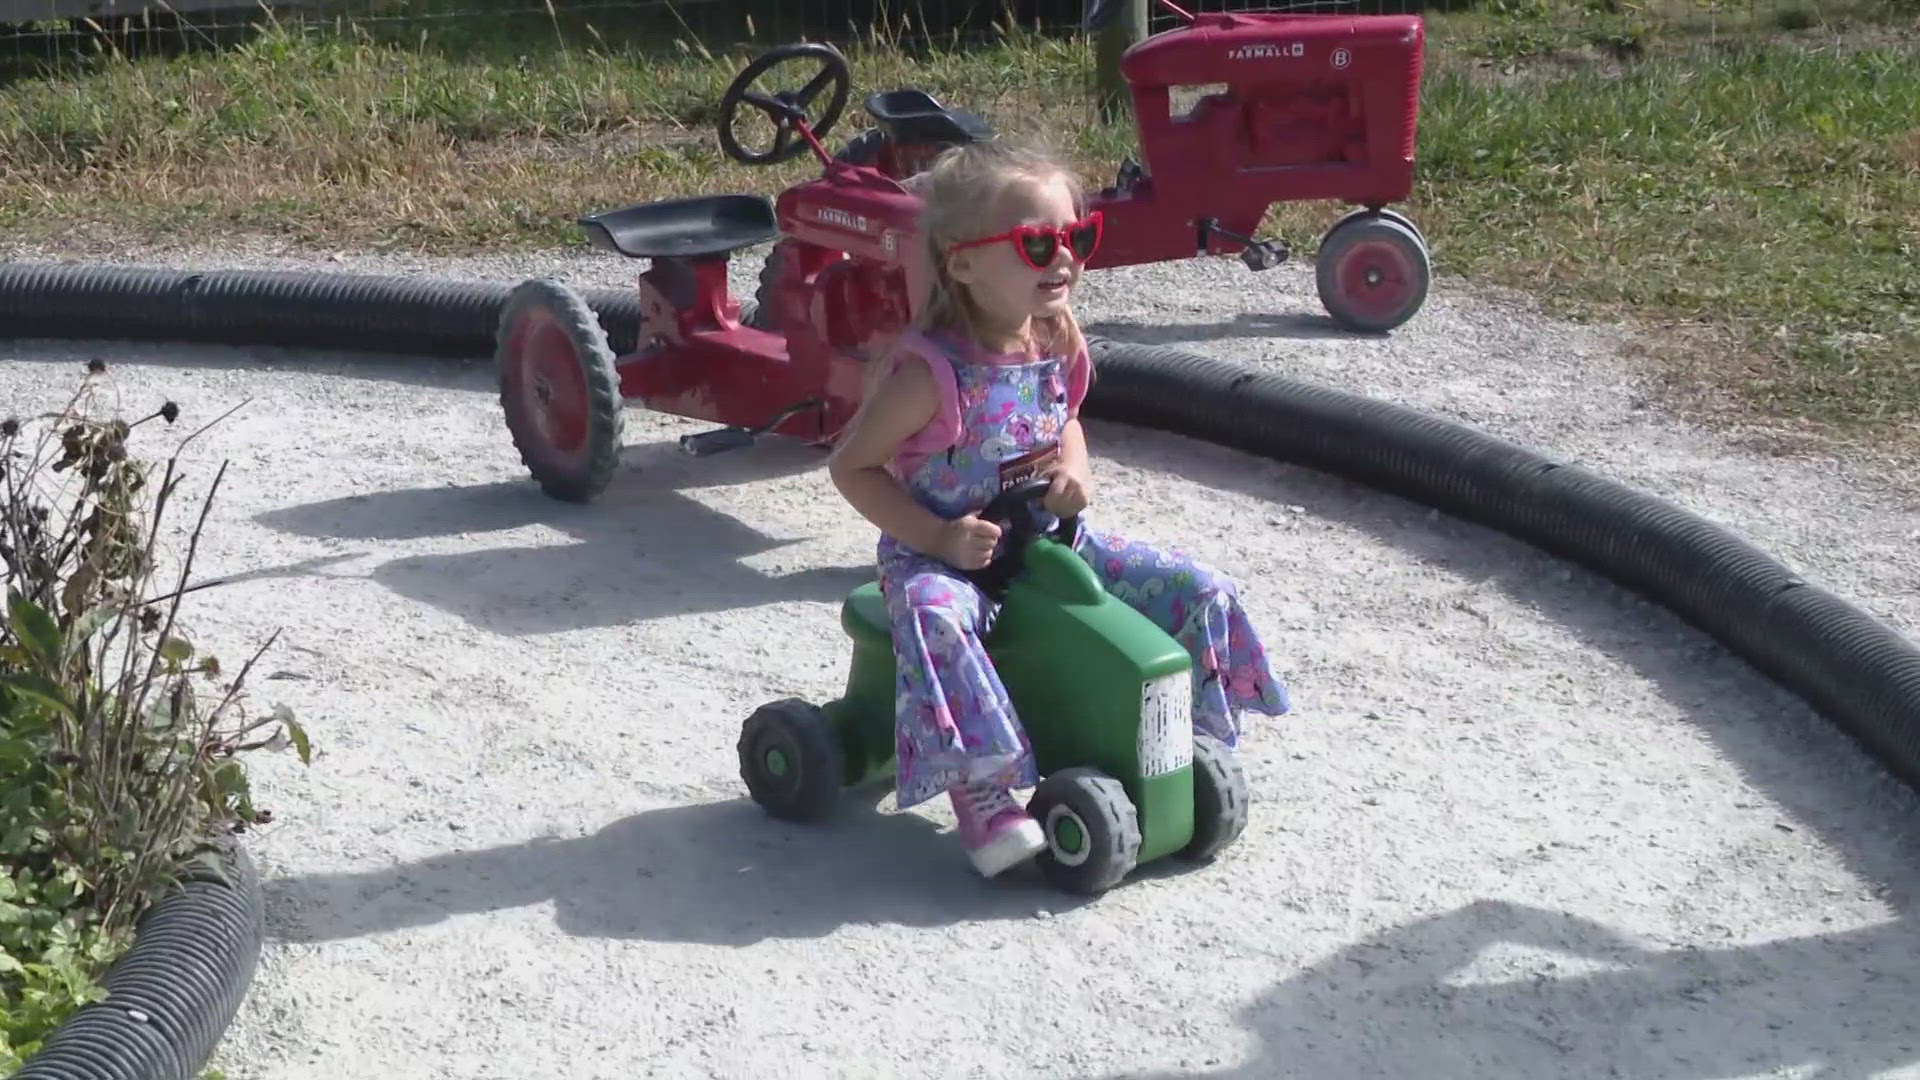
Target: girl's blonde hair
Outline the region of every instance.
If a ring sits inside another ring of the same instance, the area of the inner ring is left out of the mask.
[[[1023,180],[1039,182],[1058,179],[1067,183],[1077,214],[1084,211],[1084,188],[1072,171],[1041,150],[991,139],[958,145],[940,153],[925,170],[904,183],[922,198],[922,228],[926,242],[925,254],[930,262],[928,294],[913,327],[921,331],[960,330],[977,343],[978,310],[964,287],[946,274],[946,252],[952,244],[986,235],[999,225],[987,216],[1008,184]],[[1070,309],[1046,321],[1029,346],[1042,355],[1073,355],[1084,347],[1084,336]]]

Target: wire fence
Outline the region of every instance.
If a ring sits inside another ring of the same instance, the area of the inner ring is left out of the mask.
[[[561,37],[592,47],[636,50],[702,47],[716,51],[804,38],[843,41],[875,36],[908,48],[931,43],[958,45],[998,38],[1010,30],[1065,37],[1081,33],[1082,0],[710,0],[0,0],[0,82],[96,65],[102,53],[116,58],[180,52],[247,40],[276,27],[393,44],[512,53],[518,45]],[[1418,12],[1480,19],[1495,27],[1506,24],[1524,49],[1527,37],[1599,42],[1677,29],[1712,40],[1784,31],[1816,31],[1833,17],[1881,7],[1915,7],[1915,0],[1315,0],[1279,4],[1249,0],[1188,0],[1180,5],[1190,11],[1284,11],[1361,14]],[[1177,16],[1150,1],[1149,33],[1177,26]]]

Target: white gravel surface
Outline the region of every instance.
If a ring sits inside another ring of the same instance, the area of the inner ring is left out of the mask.
[[[1154,871],[1089,904],[1024,877],[986,884],[969,872],[942,805],[895,814],[888,799],[857,801],[828,829],[772,823],[744,798],[733,755],[740,720],[763,700],[835,694],[847,659],[834,605],[869,573],[873,533],[838,500],[812,451],[778,443],[702,462],[681,457],[670,438],[700,425],[632,411],[627,468],[600,502],[581,508],[545,500],[525,477],[504,432],[486,365],[192,346],[4,342],[0,397],[10,412],[55,401],[90,354],[105,357],[129,411],[175,397],[189,426],[252,399],[191,451],[203,480],[222,457],[233,461],[201,569],[241,580],[195,595],[192,628],[233,661],[282,626],[254,695],[296,707],[319,746],[311,769],[285,757],[255,761],[256,790],[278,819],[250,843],[269,882],[271,935],[253,991],[216,1059],[231,1079],[611,1077],[1843,1077],[1920,1075],[1917,801],[1832,726],[1666,612],[1504,537],[1358,486],[1179,438],[1093,423],[1100,517],[1128,531],[1186,542],[1239,578],[1297,704],[1292,716],[1253,724],[1244,756],[1257,802],[1245,840],[1212,868]],[[1230,259],[1093,274],[1080,308],[1098,333],[1165,341],[1441,412],[1661,494],[1722,522],[1911,635],[1920,624],[1917,485],[1895,468],[1693,427],[1657,409],[1615,330],[1569,326],[1442,282],[1416,320],[1385,340],[1344,337],[1321,314],[1304,264],[1255,276]],[[515,281],[534,274],[618,286],[637,266],[589,251],[463,259],[321,254],[260,241],[194,251],[67,250],[67,257],[203,268],[288,266]]]

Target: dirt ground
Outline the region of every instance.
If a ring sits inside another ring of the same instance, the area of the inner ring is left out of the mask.
[[[1092,423],[1099,521],[1185,545],[1237,577],[1295,701],[1291,716],[1249,723],[1253,823],[1239,845],[1211,867],[1155,866],[1093,903],[1052,892],[1032,873],[990,883],[971,875],[942,805],[895,813],[887,796],[850,797],[839,821],[811,829],[772,822],[745,798],[733,752],[741,720],[762,701],[836,694],[848,658],[835,607],[870,572],[874,533],[837,498],[814,451],[782,443],[695,461],[671,442],[700,425],[632,410],[623,473],[597,503],[564,506],[539,495],[509,446],[486,365],[270,350],[74,342],[7,343],[0,395],[23,411],[63,396],[88,356],[102,356],[129,410],[176,398],[188,427],[247,402],[190,451],[202,481],[231,460],[202,571],[237,578],[188,606],[194,633],[235,660],[280,626],[253,697],[295,707],[318,746],[311,768],[284,755],[255,762],[256,792],[277,818],[250,841],[270,890],[270,937],[255,986],[215,1061],[231,1080],[712,1076],[1660,1078],[1920,1076],[1917,801],[1831,725],[1667,612],[1505,537],[1330,477],[1171,436]],[[1386,339],[1344,336],[1319,311],[1305,266],[1254,275],[1228,260],[1094,274],[1079,307],[1094,333],[1177,344],[1443,413],[1658,493],[1719,521],[1912,635],[1920,498],[1898,470],[1691,425],[1659,410],[1615,329],[1568,325],[1442,282],[1416,320]],[[307,253],[258,245],[129,257],[152,265],[269,266],[620,284],[634,268],[585,252],[453,261]]]

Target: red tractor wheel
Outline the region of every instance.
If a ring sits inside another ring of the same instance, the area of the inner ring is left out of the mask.
[[[576,292],[552,280],[534,279],[517,286],[504,305],[497,330],[496,361],[500,398],[508,430],[524,464],[549,497],[583,503],[598,494],[611,479],[623,441],[624,407],[612,351],[596,315]]]
[[[1319,297],[1330,315],[1342,325],[1360,332],[1381,333],[1401,325],[1421,307],[1429,289],[1431,267],[1428,248],[1415,230],[1395,218],[1377,214],[1363,214],[1346,217],[1326,233],[1315,260]]]

